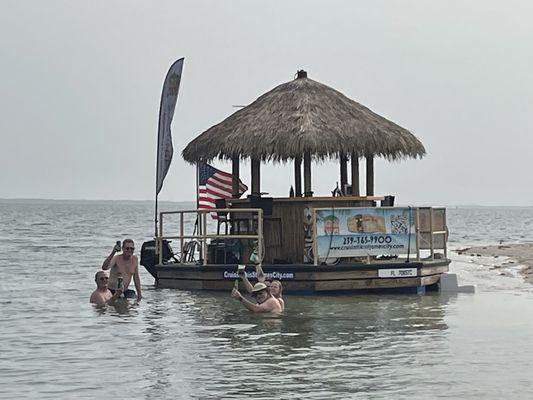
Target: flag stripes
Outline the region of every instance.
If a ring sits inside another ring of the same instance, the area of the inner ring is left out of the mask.
[[[215,200],[220,199],[232,198],[232,175],[226,172],[217,169],[205,163],[198,164],[198,208],[203,209],[216,209]],[[248,188],[248,187],[239,180],[239,196],[243,194]],[[217,218],[216,214],[212,213],[213,218]]]

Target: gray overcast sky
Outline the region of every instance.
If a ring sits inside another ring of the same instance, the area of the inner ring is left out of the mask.
[[[103,199],[154,199],[155,154],[159,101],[164,77],[173,60],[186,57],[173,126],[174,160],[160,196],[161,200],[195,200],[195,168],[181,160],[181,151],[192,138],[236,111],[231,105],[248,104],[276,85],[293,79],[296,69],[307,69],[310,78],[331,86],[413,132],[426,145],[427,158],[393,163],[376,161],[376,194],[396,194],[399,204],[533,205],[533,188],[531,176],[533,69],[533,4],[529,1],[268,1],[1,1],[0,6],[0,198]],[[287,195],[292,179],[291,167],[267,165],[262,171],[262,189],[274,195]],[[313,166],[313,187],[316,194],[328,195],[338,179],[338,166],[332,162]],[[249,184],[249,164],[242,167],[243,180]],[[214,163],[219,168],[231,170],[229,163]]]

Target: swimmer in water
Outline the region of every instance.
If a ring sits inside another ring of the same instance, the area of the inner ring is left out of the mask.
[[[252,289],[252,296],[255,297],[256,303],[250,301],[243,297],[241,293],[235,288],[232,290],[231,297],[238,300],[242,303],[244,307],[251,311],[258,313],[266,313],[273,312],[278,313],[282,311],[281,307],[280,302],[271,295],[266,284],[261,282],[257,282]]]
[[[256,276],[258,281],[266,284],[270,293],[273,297],[279,301],[282,312],[285,306],[284,301],[282,297],[283,287],[281,281],[277,280],[273,280],[271,281],[267,280],[261,266],[257,265],[256,268]],[[243,282],[244,286],[249,293],[252,293],[253,286],[248,279],[243,269],[238,271],[238,272]]]
[[[117,290],[114,295],[109,289],[108,286],[108,277],[106,271],[98,271],[95,275],[95,281],[98,288],[90,295],[90,303],[99,305],[103,305],[108,304],[113,302],[122,294],[122,290]]]

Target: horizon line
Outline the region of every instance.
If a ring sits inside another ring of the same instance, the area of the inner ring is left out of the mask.
[[[26,197],[0,197],[0,201],[89,201],[100,202],[104,201],[115,202],[155,202],[155,199],[96,199],[62,198],[42,198],[38,197],[34,198]],[[195,200],[159,200],[159,202],[195,202]]]
[[[25,202],[34,201],[60,202],[64,201],[73,202],[155,202],[154,199],[133,199],[135,200],[128,199],[83,199],[61,198],[58,199],[54,198],[28,198],[20,197],[6,198],[0,197],[0,202],[11,201],[21,201]],[[445,206],[443,207],[514,207],[531,208],[533,205],[528,205],[524,204],[520,205],[496,204],[488,204],[490,205],[482,204],[440,204],[433,207]],[[188,203],[194,203],[196,200],[159,200],[159,202]],[[397,205],[400,206],[409,206],[408,205]],[[421,205],[421,207],[428,206],[426,205]]]

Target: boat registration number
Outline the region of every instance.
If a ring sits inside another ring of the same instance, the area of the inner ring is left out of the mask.
[[[381,278],[393,278],[412,277],[416,277],[417,275],[417,269],[415,268],[399,268],[397,269],[379,269],[378,272],[378,277]]]

